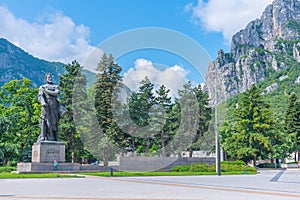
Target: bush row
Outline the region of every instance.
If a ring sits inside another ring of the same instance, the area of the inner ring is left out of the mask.
[[[4,166],[0,167],[0,173],[7,172],[15,171],[16,169],[16,167],[7,166]]]
[[[256,169],[253,167],[248,166],[242,161],[224,161],[222,162],[221,163],[221,171],[224,172],[256,172]],[[210,165],[203,163],[194,163],[196,164],[177,166],[173,167],[172,171],[183,172],[212,172],[216,171],[216,164]]]

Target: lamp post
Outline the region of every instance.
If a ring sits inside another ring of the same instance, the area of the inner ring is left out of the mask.
[[[218,176],[221,176],[221,169],[220,158],[221,160],[220,153],[220,148],[219,135],[217,123],[218,123],[217,118],[217,106],[216,104],[215,111],[215,143],[216,149],[215,147],[216,153],[216,172]]]
[[[221,158],[219,137],[218,126],[218,115],[217,111],[218,99],[217,84],[215,84],[215,100],[216,98],[215,105],[215,118],[214,122],[215,136],[215,142],[216,160],[215,162],[216,166],[216,172],[218,176],[221,176]],[[216,72],[216,80],[219,74],[216,69],[210,72]],[[217,81],[213,81],[216,83],[217,83]]]

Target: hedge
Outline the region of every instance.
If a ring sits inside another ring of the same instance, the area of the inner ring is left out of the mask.
[[[256,172],[256,169],[253,167],[248,166],[242,161],[224,161],[222,162],[221,163],[221,171],[224,172]],[[196,164],[177,166],[173,167],[172,171],[183,172],[212,172],[216,171],[216,164],[210,165],[203,163],[194,163]]]

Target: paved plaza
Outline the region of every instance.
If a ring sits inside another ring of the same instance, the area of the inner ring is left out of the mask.
[[[183,200],[187,199],[200,200],[216,199],[221,200],[249,200],[247,199],[256,200],[292,200],[300,199],[300,170],[288,170],[284,171],[278,170],[265,170],[256,175],[238,175],[210,176],[180,176],[172,177],[168,176],[160,177],[97,177],[75,178],[47,179],[0,179],[0,199],[15,200],[23,199],[28,200],[35,200],[39,199],[52,200],[116,200],[156,200],[160,199],[173,200]]]

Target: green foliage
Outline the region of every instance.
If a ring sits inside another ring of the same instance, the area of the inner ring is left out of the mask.
[[[16,167],[8,166],[2,166],[4,167],[0,167],[0,173],[7,172],[9,172],[16,171]]]
[[[114,59],[111,54],[108,58],[104,53],[102,58],[98,65],[96,69],[98,73],[97,76],[98,78],[96,82],[94,87],[95,99],[95,106],[98,122],[100,126],[101,130],[97,130],[100,132],[100,135],[107,135],[111,142],[121,149],[123,149],[129,146],[130,141],[132,141],[130,135],[129,135],[120,129],[113,115],[115,109],[119,110],[116,112],[121,112],[121,108],[122,106],[120,101],[117,97],[118,92],[120,89],[122,78],[121,74],[122,69],[119,65],[114,62]],[[107,159],[104,160],[105,165],[109,164]],[[109,156],[104,156],[105,159]]]
[[[231,157],[235,159],[240,159],[247,163],[251,160],[255,160],[258,158],[266,158],[269,154],[273,152],[272,143],[274,123],[270,109],[270,105],[264,102],[260,93],[259,89],[254,85],[248,91],[243,94],[238,102],[238,107],[234,109],[234,113],[225,123],[223,128],[221,132],[222,138],[222,146]]]
[[[288,106],[285,114],[284,121],[284,131],[286,135],[286,137],[291,138],[292,138],[292,142],[290,145],[290,153],[292,152],[300,149],[300,101],[295,93],[292,93],[290,96]]]
[[[196,164],[177,166],[173,167],[172,171],[177,172],[215,172],[216,170],[216,169],[215,165],[210,165],[203,163],[194,163]],[[221,168],[222,172],[242,172],[246,171],[251,172],[256,172],[256,170],[254,167],[246,166],[244,162],[242,161],[234,161],[232,162],[228,161],[225,161],[221,162]]]
[[[224,53],[225,60],[229,63],[235,62],[234,58],[233,57],[232,53]]]
[[[163,172],[158,171],[152,172],[126,172],[122,171],[118,172],[118,171],[113,173],[113,176],[120,177],[132,177],[151,176],[186,176],[205,175],[216,175],[216,172],[192,172],[188,171],[178,172],[177,171]],[[110,177],[110,172],[97,172],[93,173],[82,173],[80,174],[94,176],[106,177]],[[223,174],[245,174],[245,172],[223,172]],[[256,174],[256,172],[249,172],[249,174]]]
[[[30,161],[31,155],[31,147],[37,137],[39,133],[39,124],[40,106],[37,100],[37,96],[38,90],[32,86],[30,80],[24,78],[21,80],[13,80],[3,85],[0,89],[0,159],[0,163],[3,165],[7,165],[9,160],[11,164],[20,161]]]
[[[62,174],[57,174],[53,173],[49,174],[18,174],[6,172],[2,172],[4,173],[0,173],[0,179],[4,179],[21,178],[84,178],[81,176],[76,175]]]
[[[165,145],[168,141],[168,134],[166,138],[165,132],[166,134],[166,126],[167,128],[166,122],[168,118],[168,115],[171,111],[171,104],[172,106],[171,97],[170,98],[169,95],[170,90],[168,89],[163,85],[162,84],[158,90],[156,90],[157,97],[156,98],[156,103],[159,107],[159,108],[163,110],[159,111],[159,115],[158,118],[160,118],[160,119],[158,123],[160,124],[161,130],[159,135],[156,135],[157,140],[161,142],[161,152],[162,156],[165,156]],[[171,122],[174,123],[176,122]]]
[[[290,28],[294,30],[299,34],[300,34],[300,22],[296,20],[290,20],[286,25],[286,27]]]
[[[276,168],[274,167],[279,168],[280,168],[280,165],[278,164],[275,165],[275,163],[262,163],[256,166],[259,168]]]
[[[198,114],[198,125],[195,136],[194,137],[191,145],[190,146],[190,158],[192,155],[192,151],[195,150],[199,150],[204,148],[205,142],[203,139],[208,137],[209,136],[205,135],[208,131],[209,126],[211,119],[212,110],[209,106],[209,98],[207,93],[202,91],[202,89],[201,85],[197,85],[199,86],[193,88],[193,92],[195,95],[197,99],[199,111]]]
[[[83,159],[91,159],[92,157],[82,144],[79,133],[76,129],[75,123],[74,119],[79,116],[79,112],[88,112],[84,109],[76,110],[76,112],[73,110],[74,106],[83,108],[87,98],[87,94],[86,87],[87,81],[85,76],[81,74],[82,67],[80,65],[77,61],[71,61],[73,62],[65,66],[66,73],[61,75],[59,84],[61,93],[60,98],[60,103],[67,108],[68,112],[60,121],[60,136],[62,140],[66,143],[66,160],[69,162],[82,162]]]

